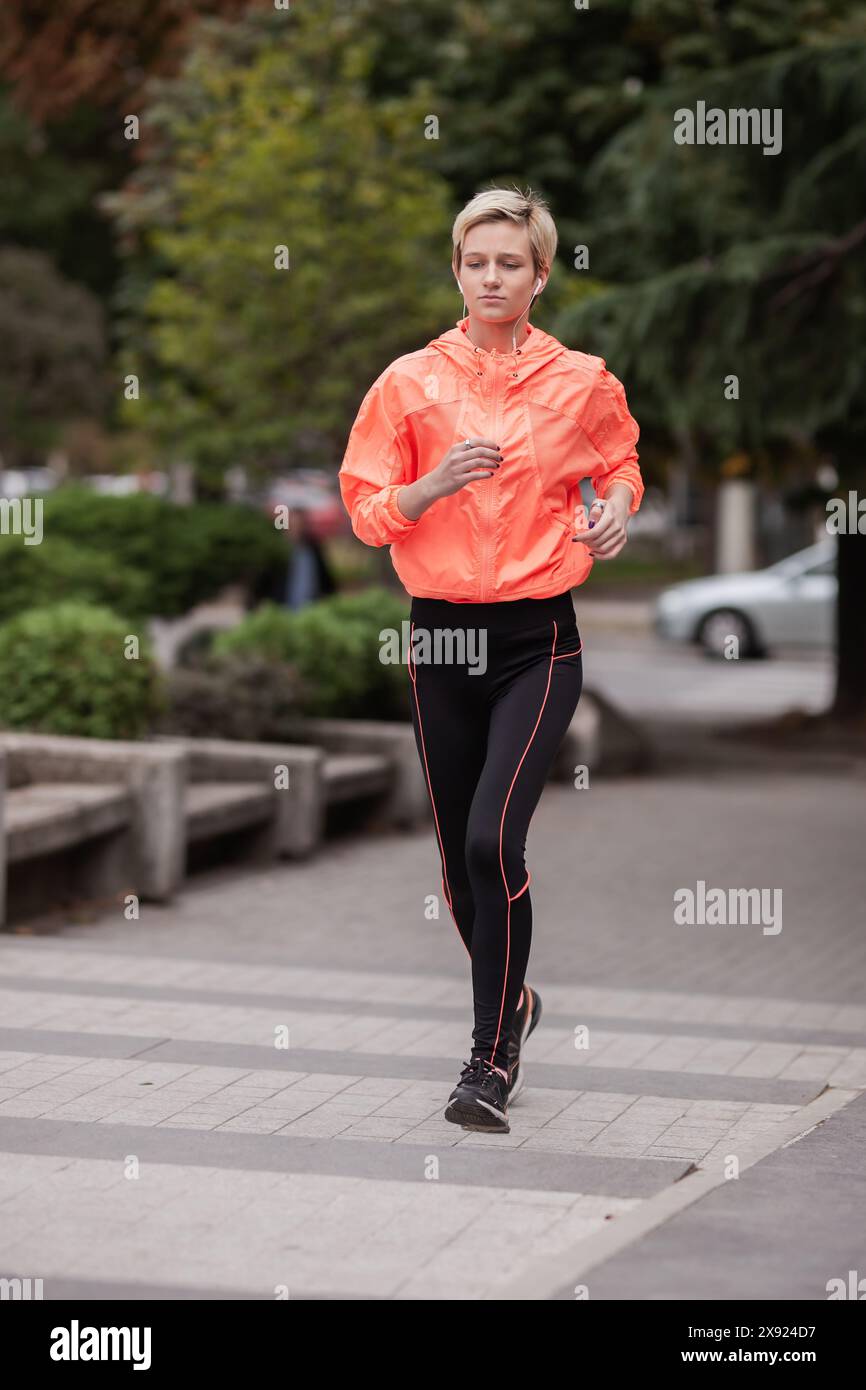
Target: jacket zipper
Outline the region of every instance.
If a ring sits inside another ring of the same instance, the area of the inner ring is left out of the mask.
[[[482,559],[478,602],[487,601],[487,581],[488,555],[490,551],[492,507],[492,486],[496,479],[498,470],[494,470],[492,475],[487,481],[486,520],[482,533]],[[498,410],[498,393],[497,360],[492,356],[491,378],[492,382],[489,415],[489,437],[495,439],[496,418]]]

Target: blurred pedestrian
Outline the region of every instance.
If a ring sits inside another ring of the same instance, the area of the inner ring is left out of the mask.
[[[326,558],[322,544],[305,510],[295,510],[292,515],[289,531],[291,551],[286,577],[284,602],[290,609],[298,609],[313,601],[335,592],[337,587]]]

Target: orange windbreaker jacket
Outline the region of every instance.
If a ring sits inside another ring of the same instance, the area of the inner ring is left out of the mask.
[[[632,489],[631,514],[638,510],[644,489],[637,458],[638,425],[629,413],[622,384],[606,368],[603,359],[568,348],[537,327],[527,325],[521,347],[505,354],[478,349],[467,337],[468,317],[423,348],[399,357],[382,372],[364,398],[351,431],[339,475],[340,490],[356,536],[370,546],[390,545],[393,566],[409,595],[473,602],[553,596],[585,581],[595,557],[583,542],[572,542],[576,510],[582,506],[580,479],[591,478],[597,496],[603,497],[616,481]],[[450,448],[466,437],[486,437],[499,444],[504,458],[501,468],[434,502],[416,521],[404,516],[396,504],[399,490],[436,468]]]

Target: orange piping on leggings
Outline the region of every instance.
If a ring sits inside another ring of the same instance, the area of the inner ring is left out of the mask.
[[[583,645],[582,640],[580,646],[575,653],[561,653],[557,655],[552,658],[553,660],[562,659],[582,653]]]
[[[450,886],[447,882],[447,868],[445,856],[429,771],[418,696],[417,691],[417,680],[413,672],[413,647],[414,621],[410,628],[410,637],[408,667],[410,677],[412,681],[420,736],[421,740],[425,772],[442,860],[444,876],[441,881],[445,890],[446,901],[459,937],[471,960],[471,955],[461,934],[454,914]]]
[[[514,901],[522,895],[528,887],[531,880],[531,874],[527,869],[527,880],[519,892],[509,899],[509,901]]]
[[[500,1033],[507,982],[508,966],[510,955],[510,905],[513,900],[508,892],[508,886],[502,856],[502,847],[505,816],[509,799],[521,767],[530,747],[542,717],[549,691],[558,629],[553,619],[554,633],[546,688],[536,722],[516,769],[506,796],[500,823],[499,846],[501,871],[506,890],[507,904],[507,936],[506,959],[501,1004],[496,1036],[489,1064],[494,1065],[494,1059]],[[529,878],[515,898],[519,897],[528,886]]]

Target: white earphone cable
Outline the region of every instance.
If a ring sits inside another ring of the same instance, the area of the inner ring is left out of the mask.
[[[515,325],[520,321],[524,314],[528,313],[536,296],[540,291],[540,282],[536,279],[536,286],[525,309],[521,313],[515,321]],[[467,317],[467,307],[465,297],[462,287],[458,279],[458,287],[461,292],[463,304],[463,311],[461,317]],[[516,352],[516,335],[517,331],[516,326],[512,329],[512,350]]]

